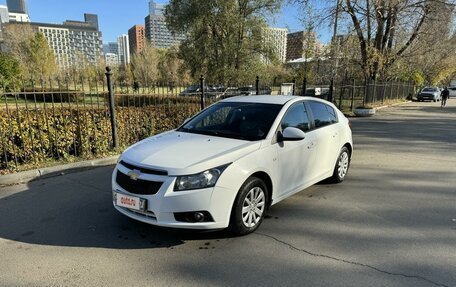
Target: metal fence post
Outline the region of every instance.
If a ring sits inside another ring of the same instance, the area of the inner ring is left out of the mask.
[[[388,85],[388,81],[384,82],[383,83],[383,88],[381,101],[382,105],[384,103],[385,95],[386,90]]]
[[[106,67],[106,73],[105,73],[107,80],[108,96],[110,112],[110,117],[112,134],[113,148],[116,149],[118,148],[118,138],[116,120],[115,101],[113,91],[111,78],[112,76],[111,68],[110,67]]]
[[[205,80],[203,75],[201,75],[200,78],[200,83],[201,97],[200,101],[201,109],[202,111],[205,107],[205,103],[204,86],[204,82]]]
[[[333,102],[333,92],[334,84],[334,80],[335,79],[331,78],[330,83],[329,91],[328,95],[328,99],[326,99],[330,102]]]
[[[293,78],[293,82],[292,93],[293,97],[295,95],[295,91],[297,90],[295,90],[296,84],[296,78]]]
[[[305,96],[307,87],[307,79],[305,76],[303,80],[302,93],[301,92],[302,96]]]
[[[344,91],[345,91],[343,86],[341,86],[340,89],[339,98],[339,100],[338,107],[340,111],[342,108],[343,95]]]
[[[373,81],[373,87],[372,98],[372,102],[374,105],[377,99],[377,91],[376,87],[377,83],[375,78]]]
[[[400,99],[399,98],[399,90],[400,86],[398,83],[396,91],[396,100]]]
[[[356,84],[355,79],[353,79],[352,86],[351,97],[351,101],[350,110],[353,111],[354,105],[354,99],[356,86],[354,85]]]
[[[259,95],[259,77],[258,75],[256,76],[255,87],[256,91],[256,95]]]
[[[367,77],[365,77],[364,88],[363,106],[367,105],[366,104],[366,100],[368,92],[368,81]]]

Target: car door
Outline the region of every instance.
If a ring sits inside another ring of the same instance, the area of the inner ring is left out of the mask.
[[[340,151],[340,135],[337,115],[334,109],[330,106],[322,102],[314,101],[306,101],[306,105],[312,116],[314,130],[313,130],[316,154],[316,157],[314,173],[314,178],[319,177],[329,172],[332,172],[335,165],[335,163]]]
[[[313,134],[307,134],[310,128],[309,118],[305,106],[302,101],[292,105],[287,111],[282,119],[278,132],[282,132],[287,127],[295,127],[300,129],[306,133],[305,139],[298,141],[285,141],[276,143],[277,153],[278,158],[277,169],[279,188],[277,189],[279,197],[294,191],[305,184],[310,180],[311,171],[314,161],[315,154],[314,156]]]

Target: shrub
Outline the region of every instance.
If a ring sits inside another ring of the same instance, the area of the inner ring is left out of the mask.
[[[41,108],[37,110],[28,109],[10,110],[7,114],[6,110],[0,110],[0,171],[8,166],[16,168],[21,165],[41,162],[52,159],[67,159],[73,157],[85,157],[102,156],[112,151],[110,117],[107,108],[91,109],[61,108],[53,110],[49,108],[45,110]],[[161,105],[134,107],[120,107],[116,108],[119,141],[122,148],[149,136],[178,127],[187,118],[199,110],[199,104],[167,104]]]

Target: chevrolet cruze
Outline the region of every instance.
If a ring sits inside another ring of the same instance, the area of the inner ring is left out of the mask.
[[[326,179],[336,182],[342,182],[347,174],[353,150],[352,137],[349,121],[332,103],[312,97],[274,96],[242,96],[223,100],[210,106],[187,121],[177,129],[147,138],[127,148],[121,155],[112,175],[112,191],[114,207],[121,213],[131,218],[150,224],[165,227],[208,230],[229,228],[236,234],[240,235],[252,232],[260,226],[269,207],[294,194],[316,183]]]

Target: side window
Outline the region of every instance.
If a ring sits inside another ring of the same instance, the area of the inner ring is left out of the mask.
[[[287,127],[293,127],[298,128],[305,132],[309,131],[309,121],[307,113],[304,105],[302,102],[292,106],[287,112],[282,120],[281,126],[282,130],[282,131]]]
[[[335,114],[335,111],[330,107],[323,103],[318,102],[314,101],[309,101],[308,103],[314,117],[314,124],[316,128],[323,127],[331,124],[337,122],[337,118]],[[331,112],[328,110],[331,109]]]
[[[331,123],[337,123],[338,121],[337,117],[336,112],[333,108],[327,105],[325,105],[326,108],[330,116],[330,119]]]

